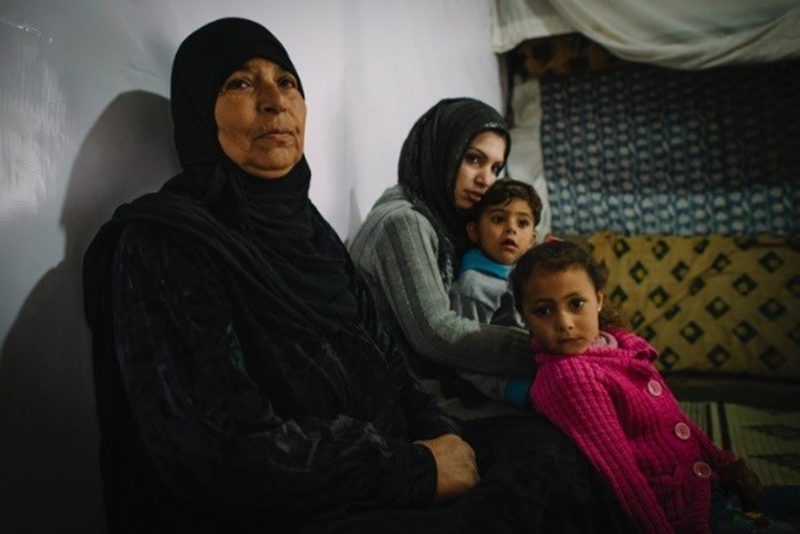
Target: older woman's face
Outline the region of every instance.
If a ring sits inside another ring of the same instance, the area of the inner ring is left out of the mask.
[[[473,207],[482,197],[485,192],[497,179],[497,174],[503,166],[506,146],[506,138],[494,131],[488,130],[477,135],[472,139],[463,156],[454,187],[454,202],[457,209],[467,210]]]
[[[283,177],[301,158],[303,153],[306,106],[294,76],[277,64],[261,58],[252,58],[226,79],[217,97],[215,107],[215,118],[218,129],[218,140],[225,154],[244,171],[254,176],[269,179]]]

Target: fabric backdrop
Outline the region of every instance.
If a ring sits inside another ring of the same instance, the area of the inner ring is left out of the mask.
[[[495,0],[492,43],[496,52],[508,51],[525,39],[577,30],[624,59],[683,69],[699,69],[722,65],[782,60],[800,56],[800,7],[795,0],[729,0],[725,2],[714,0],[678,0],[667,2],[659,0],[608,0],[601,2],[590,0],[539,0]]]
[[[542,123],[541,136],[544,169],[548,185],[554,232],[583,234],[603,230],[632,233],[667,233],[690,235],[709,233],[747,235],[763,233],[788,235],[800,233],[800,102],[800,61],[751,67],[728,67],[691,72],[635,65],[630,67],[541,80]]]

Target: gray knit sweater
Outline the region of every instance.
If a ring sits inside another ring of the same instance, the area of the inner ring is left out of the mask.
[[[448,293],[453,280],[451,264],[440,255],[439,238],[431,223],[407,201],[398,185],[386,190],[376,203],[350,245],[350,253],[372,288],[382,312],[393,335],[404,352],[412,369],[429,392],[437,396],[443,407],[455,415],[463,417],[473,417],[507,413],[511,408],[507,406],[484,407],[476,410],[448,404],[423,370],[426,366],[414,365],[417,358],[441,368],[525,378],[533,377],[534,365],[527,333],[523,329],[483,324],[460,317],[451,309]]]

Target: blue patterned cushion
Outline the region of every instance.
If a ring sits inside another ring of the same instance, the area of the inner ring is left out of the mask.
[[[800,97],[800,61],[789,63],[688,72],[640,66],[568,76],[544,78],[541,83],[543,113],[541,139],[555,233],[586,234],[601,230],[635,233],[754,235],[758,234],[789,235],[800,233]]]

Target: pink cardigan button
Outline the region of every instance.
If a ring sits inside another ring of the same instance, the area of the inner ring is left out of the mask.
[[[648,392],[653,396],[657,397],[662,395],[662,388],[661,384],[657,381],[653,379],[648,382],[647,387]]]
[[[693,464],[692,468],[695,475],[700,478],[709,478],[711,475],[711,468],[707,463],[702,461],[698,461]]]
[[[689,426],[682,422],[678,422],[674,428],[674,432],[677,437],[682,440],[687,440],[691,435],[691,431]]]

